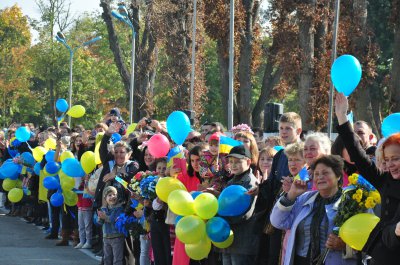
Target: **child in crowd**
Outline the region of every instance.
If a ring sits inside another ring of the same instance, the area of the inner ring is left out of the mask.
[[[151,243],[154,255],[155,263],[156,264],[166,265],[171,264],[172,260],[171,252],[170,231],[169,225],[165,223],[166,216],[168,208],[167,204],[163,202],[157,197],[152,203],[152,213],[150,217],[150,227]],[[155,161],[156,165],[156,171],[159,178],[165,177],[165,175],[167,164],[167,160],[164,158],[160,158]]]
[[[232,264],[239,265],[243,265],[254,264],[254,263],[258,248],[258,236],[255,229],[256,221],[255,215],[253,215],[257,196],[256,195],[251,197],[251,201],[249,209],[246,212],[239,216],[231,217],[226,217],[227,221],[228,221],[235,236],[233,243],[230,247],[222,250],[223,256],[223,265],[228,265]],[[227,185],[242,185],[246,190],[254,189],[257,185],[257,178],[254,176],[250,167],[251,163],[251,152],[242,145],[240,145],[232,148],[228,156],[229,162],[233,176],[228,182]]]
[[[262,183],[267,179],[271,169],[272,165],[273,158],[277,151],[271,147],[267,147],[267,148],[262,149],[259,154],[258,164],[257,168],[259,172],[258,180],[260,184],[261,183]]]
[[[203,153],[200,157],[200,164],[199,162],[200,169],[199,174],[203,179],[202,187],[205,189],[209,188],[220,192],[224,185],[222,182],[224,182],[223,179],[229,174],[226,169],[227,165],[226,158],[226,154],[219,153],[219,137],[220,133],[213,133],[209,139],[209,150],[203,152]]]
[[[121,204],[117,204],[118,200],[117,193],[117,189],[112,186],[107,186],[103,192],[103,198],[105,201],[105,205],[98,211],[99,223],[102,224],[103,232],[104,259],[104,265],[123,265],[124,245],[124,235],[117,230],[115,226],[116,220],[123,211]]]
[[[79,235],[80,243],[75,247],[76,249],[80,248],[87,249],[92,248],[92,219],[93,215],[92,206],[92,199],[85,196],[85,190],[87,190],[89,176],[87,175],[83,177],[80,185],[78,189],[84,193],[78,194],[78,200],[77,204],[78,208],[78,217]]]

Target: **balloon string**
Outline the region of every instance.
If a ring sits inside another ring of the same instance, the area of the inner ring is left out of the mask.
[[[32,151],[33,150],[29,143],[28,142],[27,140],[26,142],[27,144],[29,149]]]

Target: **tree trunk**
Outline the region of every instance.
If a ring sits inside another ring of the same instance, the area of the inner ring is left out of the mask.
[[[399,20],[400,14],[400,0],[393,0],[392,4],[393,16],[395,22],[394,29],[393,57],[392,67],[391,80],[391,95],[390,102],[392,107],[391,110],[393,112],[400,112],[400,18]]]
[[[353,43],[353,53],[362,63],[367,56],[368,49],[367,28],[367,0],[353,0],[354,33],[352,41]],[[367,81],[364,77],[360,83],[354,94],[355,94],[354,98],[356,99],[357,103],[355,106],[355,116],[356,120],[363,120],[371,124],[371,126],[374,132],[377,132],[377,127],[375,124],[372,113],[371,99],[367,82]]]
[[[300,107],[300,116],[302,117],[303,125],[303,129],[308,130],[314,127],[310,122],[311,120],[311,113],[309,104],[310,100],[310,90],[313,85],[314,59],[314,35],[313,28],[314,28],[312,15],[313,15],[315,10],[316,0],[306,0],[308,1],[303,1],[302,8],[299,8],[298,14],[299,18],[299,35],[300,59],[300,70],[298,82],[298,91]]]
[[[220,77],[221,83],[221,87],[220,87],[223,100],[223,108],[224,118],[222,122],[226,124],[227,124],[228,110],[227,105],[228,107],[229,93],[229,58],[230,57],[226,56],[227,52],[227,47],[228,46],[224,45],[224,40],[220,39],[218,40],[217,41],[217,49],[219,68]]]
[[[101,6],[103,10],[102,17],[107,27],[108,37],[110,48],[113,53],[115,62],[121,77],[126,93],[128,100],[130,93],[130,83],[131,75],[128,69],[125,64],[122,53],[119,43],[118,38],[115,31],[113,21],[111,14],[110,0],[101,0],[100,6]],[[134,100],[134,115],[133,120],[136,121],[139,117],[137,116],[138,110],[138,104],[135,104]]]

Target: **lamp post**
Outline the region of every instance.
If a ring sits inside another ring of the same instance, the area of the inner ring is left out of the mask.
[[[333,26],[333,30],[332,51],[332,64],[333,64],[337,56],[337,38],[339,25],[340,7],[340,0],[336,0],[335,3],[335,17]],[[328,136],[330,139],[332,132],[332,121],[333,111],[334,91],[334,86],[332,80],[330,82],[329,103],[328,124]]]
[[[57,32],[56,39],[66,47],[69,51],[70,55],[70,59],[69,64],[70,64],[69,83],[69,96],[68,94],[69,100],[69,107],[72,107],[72,93],[73,63],[73,57],[75,53],[79,48],[87,46],[92,44],[97,41],[101,40],[103,38],[100,36],[98,36],[88,41],[83,43],[75,48],[71,48],[67,43],[66,39],[63,33],[61,32]],[[70,127],[71,125],[71,118],[72,117],[68,116],[68,123]]]
[[[228,107],[228,130],[230,130],[233,126],[233,112],[234,80],[234,28],[235,6],[235,2],[234,0],[230,0],[230,30],[229,34],[230,38],[229,47],[229,86]]]
[[[129,26],[132,30],[132,43],[131,64],[131,72],[130,89],[130,93],[129,110],[130,114],[129,115],[129,120],[132,125],[133,121],[133,109],[134,87],[134,77],[135,55],[135,41],[136,33],[133,25],[128,16],[128,12],[124,4],[119,4],[118,7],[118,11],[113,10],[111,13],[113,17],[117,18],[119,21],[123,22]]]

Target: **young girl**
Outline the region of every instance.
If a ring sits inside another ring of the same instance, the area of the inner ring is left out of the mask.
[[[77,202],[78,210],[78,217],[79,235],[80,243],[74,248],[78,249],[79,248],[88,249],[92,248],[91,239],[92,241],[92,219],[93,215],[92,206],[92,198],[87,198],[82,194],[78,194],[78,204]],[[84,191],[87,187],[89,176],[87,175],[83,177],[79,188],[80,191]]]
[[[107,186],[103,192],[103,198],[105,201],[104,207],[98,210],[99,223],[102,224],[103,234],[104,260],[104,265],[123,265],[124,245],[124,235],[119,232],[118,231],[115,226],[116,220],[121,213],[123,213],[123,207],[118,203],[117,190],[114,186]]]
[[[219,133],[213,133],[209,139],[209,151],[204,151],[200,158],[200,164],[199,162],[200,170],[200,175],[203,179],[202,186],[205,189],[210,188],[219,191],[222,189],[222,185],[219,180],[223,179],[228,174],[225,168],[227,164],[226,159],[226,154],[219,154]]]
[[[271,169],[272,165],[273,158],[277,151],[271,147],[267,147],[267,148],[262,149],[259,154],[258,164],[257,168],[259,173],[258,178],[259,183],[262,183],[267,179]]]

